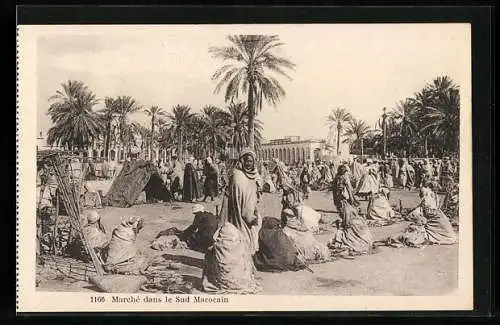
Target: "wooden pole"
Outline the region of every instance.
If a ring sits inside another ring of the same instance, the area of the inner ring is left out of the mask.
[[[75,191],[75,187],[70,187],[67,181],[62,174],[59,168],[60,164],[60,157],[54,157],[52,162],[54,167],[55,172],[58,182],[58,187],[61,189],[62,199],[68,213],[70,222],[72,227],[80,238],[84,247],[86,251],[90,256],[95,269],[98,275],[103,275],[104,271],[102,265],[99,260],[94,250],[89,246],[87,237],[81,226],[80,219],[79,203],[73,199],[76,197]],[[72,205],[72,197],[74,203]]]

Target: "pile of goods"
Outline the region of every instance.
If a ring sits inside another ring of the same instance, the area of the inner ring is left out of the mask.
[[[193,286],[191,282],[185,280],[183,276],[174,271],[180,268],[182,264],[166,260],[162,257],[158,257],[153,260],[143,274],[144,274],[147,279],[146,283],[141,286],[141,290],[146,292],[155,293],[185,294],[191,294],[193,291]]]

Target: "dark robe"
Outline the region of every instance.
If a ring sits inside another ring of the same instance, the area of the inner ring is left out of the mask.
[[[352,189],[350,185],[351,185],[345,174],[343,175],[337,174],[334,180],[332,188],[333,192],[333,198],[334,204],[337,209],[337,211],[341,216],[343,209],[343,202],[344,200],[352,204],[354,200],[353,199]]]
[[[198,188],[198,181],[195,169],[191,163],[187,163],[184,170],[183,193],[183,201],[187,202],[191,202],[199,197]]]
[[[207,250],[214,242],[213,236],[218,228],[219,220],[215,215],[209,212],[200,212],[195,214],[195,217],[192,224],[178,235],[179,239],[186,242],[189,248],[196,251],[200,252],[205,253]]]
[[[218,188],[218,174],[216,170],[212,165],[206,164],[204,168],[205,181],[204,182],[204,187],[203,191],[205,196],[208,196],[213,197],[217,196]]]
[[[263,221],[262,227],[259,233],[259,250],[254,256],[254,262],[257,270],[269,272],[295,271],[303,269],[307,266],[300,258],[294,244],[283,231],[280,225],[280,220],[273,218],[266,217]]]

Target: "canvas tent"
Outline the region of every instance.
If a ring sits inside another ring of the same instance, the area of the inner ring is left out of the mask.
[[[128,207],[133,206],[143,190],[146,194],[146,201],[153,199],[165,201],[171,201],[170,193],[166,187],[156,167],[150,161],[138,160],[137,161],[125,162],[123,167],[111,186],[107,194],[106,199],[107,205],[117,207]]]

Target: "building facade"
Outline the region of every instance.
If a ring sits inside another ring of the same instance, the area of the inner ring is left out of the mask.
[[[258,159],[269,160],[276,158],[288,165],[302,164],[307,160],[314,160],[319,158],[325,154],[326,143],[324,140],[302,139],[297,136],[290,136],[280,139],[274,139],[262,144],[256,153]]]

